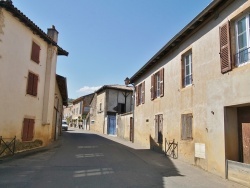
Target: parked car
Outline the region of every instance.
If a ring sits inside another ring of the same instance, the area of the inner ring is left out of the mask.
[[[68,126],[67,121],[63,120],[62,123],[62,130],[67,131],[68,131]]]

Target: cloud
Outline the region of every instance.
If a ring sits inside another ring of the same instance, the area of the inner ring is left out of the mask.
[[[85,95],[86,95],[94,92],[100,88],[102,87],[100,86],[85,86],[76,91]]]

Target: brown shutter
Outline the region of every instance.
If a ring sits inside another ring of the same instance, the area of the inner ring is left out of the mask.
[[[231,63],[232,65],[231,58],[230,41],[230,32],[229,21],[223,25],[219,28],[220,32],[220,50],[221,68],[221,73],[225,73],[231,70],[232,68]]]
[[[22,141],[27,141],[28,139],[27,140],[28,136],[28,132],[29,124],[29,119],[25,118],[24,119],[23,124],[22,137]]]
[[[33,92],[32,92],[34,96],[37,96],[37,92],[38,80],[38,76],[37,75],[33,75]]]
[[[139,104],[139,89],[138,88],[140,87],[136,86],[136,106],[140,105]]]
[[[151,100],[154,100],[155,96],[155,84],[154,73],[151,77]]]
[[[34,133],[34,126],[35,122],[34,119],[30,119],[29,121],[28,134],[27,140],[30,141],[33,139]]]
[[[160,96],[163,97],[164,95],[164,69],[163,67],[160,71]]]
[[[185,86],[185,65],[184,56],[182,56],[181,65],[181,80],[182,88],[186,87]]]
[[[37,63],[39,63],[40,48],[40,46],[33,41],[32,44],[31,61],[32,60]]]
[[[141,92],[142,98],[142,104],[146,103],[145,102],[145,80],[142,84],[142,94]]]
[[[33,74],[29,72],[28,76],[27,85],[27,89],[26,93],[32,95],[33,93]]]

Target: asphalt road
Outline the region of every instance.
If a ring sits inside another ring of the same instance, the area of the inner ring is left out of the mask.
[[[133,149],[101,136],[92,133],[88,133],[74,129],[63,133],[56,147],[22,157],[14,158],[15,159],[0,162],[0,187],[7,188],[15,187],[30,188],[28,187],[43,188],[58,187],[62,188],[99,187],[103,188],[142,187],[205,187],[212,187],[208,183],[203,186],[194,182],[190,179],[182,178],[188,175],[181,174],[174,163],[165,156],[150,150],[144,149]],[[217,185],[225,185],[220,183],[220,178]],[[165,179],[170,178],[168,183]],[[195,173],[200,175],[199,170],[198,172]],[[172,176],[176,179],[171,179]],[[191,186],[192,181],[194,185]],[[205,182],[201,179],[200,181]]]

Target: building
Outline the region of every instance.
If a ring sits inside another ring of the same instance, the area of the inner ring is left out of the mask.
[[[68,104],[68,100],[67,83],[66,78],[62,76],[58,75],[56,75],[55,95],[54,106],[54,110],[52,128],[52,136],[54,139],[54,140],[58,139],[58,136],[61,135],[62,126],[63,112],[63,106],[67,106]]]
[[[56,70],[57,56],[61,55],[66,56],[69,54],[57,44],[58,36],[58,32],[55,27],[49,28],[47,34],[42,31],[38,26],[13,5],[11,1],[0,1],[0,62],[1,66],[0,73],[0,83],[2,92],[0,92],[1,105],[0,110],[0,133],[3,138],[12,138],[16,136],[17,143],[17,150],[22,150],[27,143],[31,148],[33,143],[37,142],[41,145],[45,146],[53,140],[55,136],[55,119],[54,106],[60,115],[61,114],[60,107],[61,103],[66,103],[65,99],[66,95],[66,88],[61,88],[60,75],[56,76]]]
[[[78,127],[85,129],[87,129],[86,126],[87,119],[86,119],[88,112],[89,114],[90,108],[90,104],[94,96],[94,93],[92,93],[78,98],[74,100],[73,99],[72,116],[73,121],[74,119],[74,124]]]
[[[93,99],[90,106],[91,106],[90,111],[90,130],[96,131],[104,134],[117,135],[117,114],[121,114],[132,111],[132,101],[133,89],[130,87],[125,86],[121,85],[105,85],[96,91]]]
[[[163,150],[166,144],[165,140],[178,142],[178,158],[189,163],[200,167],[214,174],[239,182],[248,186],[250,185],[250,99],[250,59],[249,52],[250,42],[249,23],[250,1],[244,0],[218,0],[212,2],[184,28],[177,34],[161,49],[140,69],[130,78],[130,82],[136,85],[136,104],[134,114],[134,141],[147,146],[156,145]]]

